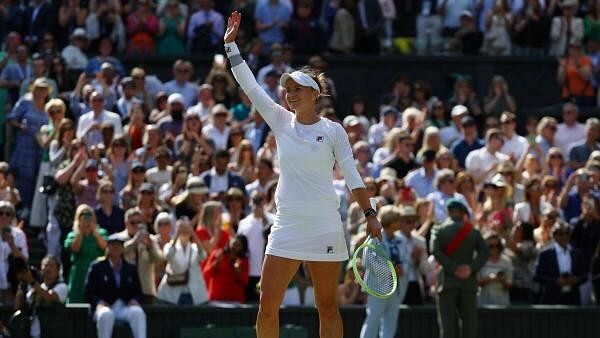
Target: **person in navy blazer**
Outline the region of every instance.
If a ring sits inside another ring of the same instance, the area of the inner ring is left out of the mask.
[[[91,304],[91,308],[94,312],[94,319],[97,324],[98,338],[111,338],[115,320],[125,320],[129,322],[134,338],[146,338],[146,316],[139,302],[143,296],[136,266],[127,262],[123,259],[124,239],[118,234],[112,234],[107,240],[107,253],[106,257],[95,262],[89,268],[85,284],[85,294],[87,301]]]
[[[534,280],[539,283],[541,287],[540,294],[540,303],[545,304],[576,305],[580,304],[579,286],[587,280],[587,267],[585,267],[582,252],[578,249],[573,247],[569,244],[571,232],[569,226],[565,224],[556,224],[553,229],[554,244],[550,244],[548,248],[540,253],[538,259],[535,269]]]
[[[27,8],[24,14],[23,30],[25,43],[26,42],[31,50],[36,50],[42,39],[44,33],[53,31],[54,29],[56,19],[54,7],[50,2],[43,0],[33,0]]]
[[[201,174],[201,178],[209,188],[210,193],[225,193],[229,188],[236,187],[241,189],[246,197],[247,195],[245,187],[246,183],[244,182],[243,178],[231,171],[227,167],[231,156],[227,150],[220,150],[215,153],[214,166],[210,169]],[[226,176],[227,178],[227,186],[218,187],[218,184],[210,185],[217,176]]]

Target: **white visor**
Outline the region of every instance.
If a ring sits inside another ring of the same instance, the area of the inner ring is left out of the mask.
[[[310,87],[316,90],[320,95],[320,90],[318,85],[316,81],[308,75],[300,71],[295,71],[291,73],[285,73],[281,76],[280,81],[280,86],[285,87],[287,80],[291,78],[295,82],[301,86]]]

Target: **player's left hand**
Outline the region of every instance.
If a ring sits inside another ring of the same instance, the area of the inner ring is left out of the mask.
[[[372,216],[371,217],[367,217],[367,227],[366,232],[367,230],[367,235],[369,235],[373,238],[378,238],[381,242],[382,238],[381,231],[382,231],[382,227],[379,221],[376,217]]]

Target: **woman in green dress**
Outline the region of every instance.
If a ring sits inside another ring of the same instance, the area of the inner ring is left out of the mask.
[[[158,34],[160,38],[157,49],[158,55],[164,55],[185,54],[185,32],[186,34],[185,26],[186,24],[184,15],[182,15],[179,9],[179,5],[177,0],[169,0],[166,6],[164,13],[160,18],[159,30]]]
[[[84,291],[84,284],[88,268],[91,263],[99,257],[103,255],[106,247],[107,232],[98,226],[94,211],[88,204],[83,204],[78,206],[76,212],[72,231],[68,234],[63,247],[71,253],[71,267],[68,286],[69,290],[68,299],[68,303],[81,303],[85,302]]]

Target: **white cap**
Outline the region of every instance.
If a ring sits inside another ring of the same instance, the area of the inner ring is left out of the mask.
[[[455,117],[459,116],[468,112],[468,108],[463,105],[457,105],[453,107],[451,111],[451,117]]]
[[[87,37],[85,29],[81,28],[75,28],[70,37],[72,38],[79,37],[84,37],[85,39],[86,35]]]
[[[320,94],[320,89],[318,84],[313,78],[306,74],[300,71],[295,71],[291,73],[285,73],[281,76],[280,81],[280,85],[284,88],[287,81],[290,77],[293,81],[302,86],[314,88]]]
[[[179,93],[174,93],[168,96],[167,103],[170,104],[175,103],[179,103],[185,106],[185,101],[183,96]]]
[[[361,123],[358,117],[354,115],[347,115],[343,120],[342,124],[344,127],[355,126]]]

